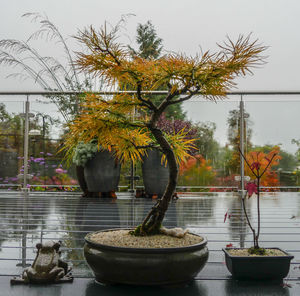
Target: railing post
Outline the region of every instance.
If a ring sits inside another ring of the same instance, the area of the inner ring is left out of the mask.
[[[135,190],[135,167],[133,162],[131,159],[130,164],[130,187],[129,192],[131,192],[133,194]],[[134,109],[132,113],[132,119],[133,121],[135,120],[135,116],[136,110],[134,106]]]
[[[243,95],[241,95],[240,106],[240,150],[243,155],[245,155],[244,152],[244,144],[245,138],[244,129],[244,106]],[[240,188],[242,196],[243,198],[244,192],[244,178],[245,180],[244,171],[244,161],[242,155],[240,155],[240,174],[241,178],[240,182]]]
[[[29,132],[29,109],[30,105],[29,100],[29,96],[28,94],[26,99],[25,106],[25,123],[24,142],[24,155],[23,180],[23,186],[22,190],[25,191],[29,191],[28,187],[27,189],[28,171],[28,158]]]
[[[244,183],[245,179],[244,170],[244,160],[241,154],[245,155],[245,149],[244,145],[245,139],[245,128],[244,121],[245,117],[244,110],[244,105],[243,96],[241,93],[240,108],[240,149],[241,153],[240,154],[240,188],[241,206],[241,210],[240,231],[239,229],[240,235],[240,247],[243,248],[244,246],[245,238],[244,231],[245,233],[244,221],[243,200],[245,197],[245,190]]]

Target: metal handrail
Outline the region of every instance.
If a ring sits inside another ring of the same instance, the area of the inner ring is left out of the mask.
[[[26,91],[0,91],[0,96],[5,95],[50,95],[48,96],[55,95],[76,95],[88,93],[92,93],[102,95],[110,95],[126,93],[127,94],[134,94],[137,92],[135,91],[80,91]],[[226,95],[239,95],[237,96],[244,95],[300,95],[300,91],[296,90],[298,91],[232,91],[226,92]],[[166,91],[161,90],[163,91],[141,91],[142,94],[150,94],[161,95],[169,93]],[[198,96],[199,95],[203,94],[201,92],[197,92]]]

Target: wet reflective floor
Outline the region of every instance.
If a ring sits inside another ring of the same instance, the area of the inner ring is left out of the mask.
[[[96,295],[99,288],[91,280],[92,275],[83,258],[82,249],[84,242],[84,237],[88,232],[97,230],[121,227],[132,227],[140,223],[150,208],[155,204],[155,200],[132,198],[129,193],[119,193],[117,199],[93,199],[81,198],[80,195],[66,193],[22,194],[18,192],[0,192],[0,267],[1,283],[9,280],[9,276],[21,274],[24,266],[32,263],[35,256],[35,243],[51,240],[62,240],[62,257],[73,266],[73,273],[78,284],[82,283],[85,287],[77,288],[84,294],[67,294],[67,290],[77,285],[64,284],[60,289],[62,294],[50,291],[54,286],[49,290],[50,295]],[[247,225],[241,209],[241,201],[235,193],[194,194],[190,193],[181,194],[179,199],[171,203],[164,222],[164,226],[188,228],[192,232],[205,236],[208,240],[208,247],[210,251],[209,261],[203,270],[198,275],[194,284],[187,289],[185,293],[206,295],[300,295],[300,287],[298,283],[300,272],[300,193],[265,193],[261,199],[261,246],[282,248],[295,256],[288,279],[291,287],[282,284],[268,285],[264,288],[267,294],[250,294],[255,292],[253,283],[246,287],[251,288],[252,292],[247,294],[240,294],[239,291],[243,291],[243,284],[232,281],[225,265],[222,248],[229,244],[238,247],[247,247],[251,245],[252,234]],[[255,226],[257,221],[256,210],[256,197],[248,200],[249,215]],[[0,290],[0,295],[20,295],[20,287],[12,287],[8,294],[3,294]],[[41,295],[39,294],[26,294],[28,287],[23,289],[21,295]],[[224,216],[226,212],[232,217],[224,223]],[[107,288],[101,287],[101,294],[106,296]],[[111,289],[111,295],[117,294],[118,288]],[[164,295],[170,293],[165,291]],[[223,292],[216,292],[218,289]]]

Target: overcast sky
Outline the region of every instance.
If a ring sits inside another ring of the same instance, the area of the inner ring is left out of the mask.
[[[150,1],[136,0],[115,0],[111,1],[95,0],[42,0],[9,0],[0,0],[1,5],[0,14],[0,39],[15,39],[24,40],[38,28],[37,24],[30,23],[29,19],[20,17],[25,13],[30,12],[44,13],[61,31],[63,35],[67,37],[76,34],[77,30],[90,25],[97,27],[101,26],[105,21],[115,24],[124,14],[135,14],[128,19],[126,35],[122,40],[127,43],[133,42],[137,24],[151,20],[156,29],[158,36],[162,38],[164,49],[193,55],[201,50],[216,49],[216,42],[223,42],[228,34],[234,40],[240,34],[246,35],[252,32],[253,38],[258,38],[261,43],[269,47],[266,53],[268,62],[263,68],[254,70],[254,75],[237,80],[239,90],[300,90],[300,54],[300,1],[294,0],[194,0],[154,0]],[[269,143],[283,143],[283,147],[291,151],[296,149],[289,143],[292,138],[300,138],[298,130],[299,122],[298,117],[299,103],[262,104],[252,108],[250,114],[254,123],[254,139],[258,144]],[[226,105],[220,103],[218,107],[211,103],[206,103],[200,107],[196,107],[195,103],[188,103],[186,107],[190,118],[196,121],[209,120],[217,122],[218,128],[216,135],[219,140],[225,143],[226,135],[226,118],[231,107],[238,104]],[[12,73],[11,69],[0,67],[0,91],[17,90],[35,90],[39,89],[33,82],[27,81],[23,82],[4,78],[7,74]],[[62,53],[55,45],[46,46],[41,45],[41,49],[57,57]],[[269,121],[264,123],[262,109],[269,114],[265,116]],[[76,48],[76,42],[70,37],[71,48]],[[263,128],[271,122],[273,127],[268,129]],[[286,117],[282,117],[281,110],[285,110]],[[284,130],[280,135],[278,130]],[[213,112],[210,116],[207,112]]]

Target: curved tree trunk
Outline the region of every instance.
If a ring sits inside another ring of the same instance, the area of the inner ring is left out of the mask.
[[[175,156],[171,146],[165,138],[161,130],[157,128],[150,128],[151,131],[155,138],[157,142],[160,146],[167,159],[169,168],[169,181],[165,191],[161,199],[157,203],[150,211],[146,217],[141,225],[135,230],[134,234],[139,235],[155,234],[159,233],[160,228],[171,199],[176,189],[178,174],[178,169]]]

